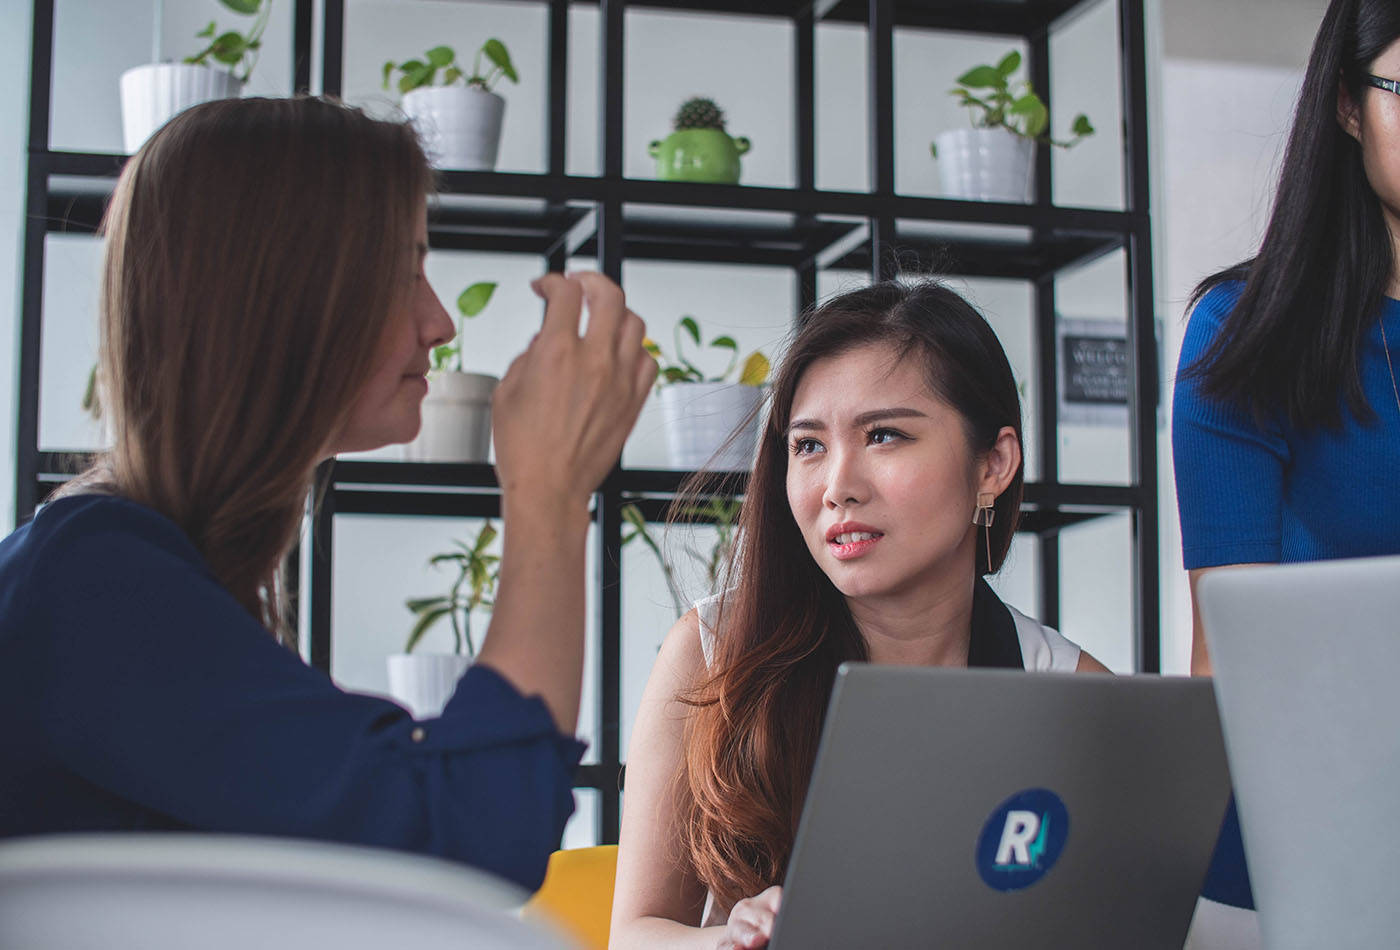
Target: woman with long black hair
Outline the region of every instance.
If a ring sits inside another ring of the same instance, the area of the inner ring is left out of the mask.
[[[1324,15],[1305,75],[1269,224],[1257,256],[1205,279],[1193,294],[1174,399],[1173,443],[1184,558],[1193,585],[1208,570],[1235,564],[1298,561],[1400,553],[1400,393],[1395,366],[1400,360],[1400,5],[1393,0],[1332,0]],[[1232,808],[1205,895],[1238,906],[1253,906]],[[1196,612],[1191,665],[1195,674],[1212,671],[1199,618]]]

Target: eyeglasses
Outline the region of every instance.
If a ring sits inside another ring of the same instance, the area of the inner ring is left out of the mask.
[[[1371,86],[1385,90],[1400,97],[1400,81],[1385,78],[1373,75],[1367,75],[1367,83]]]

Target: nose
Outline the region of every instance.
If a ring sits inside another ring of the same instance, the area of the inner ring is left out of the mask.
[[[443,306],[435,291],[428,287],[425,281],[426,299],[420,307],[420,333],[423,344],[430,348],[444,344],[453,339],[456,334],[454,321]]]
[[[828,464],[826,468],[826,484],[823,496],[823,506],[829,510],[847,508],[867,502],[871,493],[860,453],[838,447],[828,449]]]

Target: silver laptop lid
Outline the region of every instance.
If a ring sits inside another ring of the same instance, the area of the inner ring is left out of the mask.
[[[1393,815],[1400,777],[1400,556],[1237,568],[1211,572],[1200,579],[1196,591],[1209,648],[1262,938],[1268,948],[1335,948],[1395,946],[1400,934],[1400,889],[1395,878]]]
[[[831,947],[1160,947],[1180,950],[1224,812],[1229,784],[1210,683],[1179,678],[1127,677],[846,665],[839,671],[771,945],[777,950]]]

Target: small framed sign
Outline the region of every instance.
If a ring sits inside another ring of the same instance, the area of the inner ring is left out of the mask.
[[[1133,384],[1125,325],[1122,321],[1084,318],[1069,318],[1060,316],[1056,325],[1058,369],[1058,419],[1061,424],[1127,427],[1130,391]],[[1162,363],[1160,322],[1155,322],[1158,390],[1156,403],[1158,427],[1163,424],[1161,392]]]

